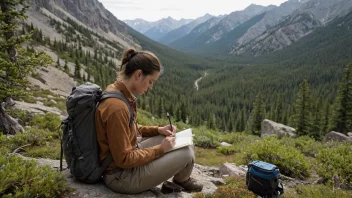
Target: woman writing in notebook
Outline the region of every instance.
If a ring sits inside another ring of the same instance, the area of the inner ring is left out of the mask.
[[[194,150],[188,146],[171,152],[166,152],[173,148],[175,140],[176,127],[172,125],[167,125],[163,127],[153,126],[142,126],[137,124],[136,119],[136,99],[133,94],[141,95],[152,89],[159,76],[162,71],[162,67],[158,58],[152,53],[148,51],[143,51],[137,52],[132,49],[128,49],[124,53],[120,70],[117,76],[117,80],[106,88],[104,92],[120,91],[129,101],[134,113],[134,124],[130,125],[130,113],[127,104],[119,99],[113,98],[109,98],[100,103],[97,109],[95,118],[97,135],[100,151],[99,156],[101,162],[111,153],[113,160],[104,173],[104,181],[107,186],[115,192],[124,193],[138,193],[152,188],[173,177],[172,181],[186,190],[191,191],[201,191],[203,186],[197,181],[190,177],[194,163]]]

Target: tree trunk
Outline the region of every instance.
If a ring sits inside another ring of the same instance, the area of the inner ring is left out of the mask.
[[[23,133],[24,132],[24,128],[21,126],[17,120],[6,113],[5,108],[5,103],[4,101],[0,107],[0,132],[4,133],[2,134],[7,134],[14,135],[19,132]]]

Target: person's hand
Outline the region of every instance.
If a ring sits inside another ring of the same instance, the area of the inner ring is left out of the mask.
[[[159,127],[158,130],[159,133],[166,136],[175,136],[176,132],[176,126],[172,125],[172,130],[170,126],[171,125],[167,125],[163,127]]]
[[[170,150],[171,150],[175,143],[175,137],[170,136],[168,137],[164,137],[166,138],[162,141],[161,145],[165,153],[166,152]]]

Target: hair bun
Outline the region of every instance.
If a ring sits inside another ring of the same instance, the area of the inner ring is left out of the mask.
[[[128,54],[128,57],[130,61],[134,56],[138,54],[138,52],[132,52]]]

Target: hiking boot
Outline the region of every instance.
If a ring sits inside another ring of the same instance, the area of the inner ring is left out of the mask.
[[[161,193],[166,194],[172,193],[176,192],[177,193],[182,191],[183,189],[182,187],[172,182],[166,181],[165,181],[162,186],[161,191]]]
[[[183,182],[180,182],[172,181],[176,184],[182,187],[187,191],[196,192],[200,192],[202,189],[203,188],[203,184],[202,184],[195,179],[190,177],[190,178]]]

